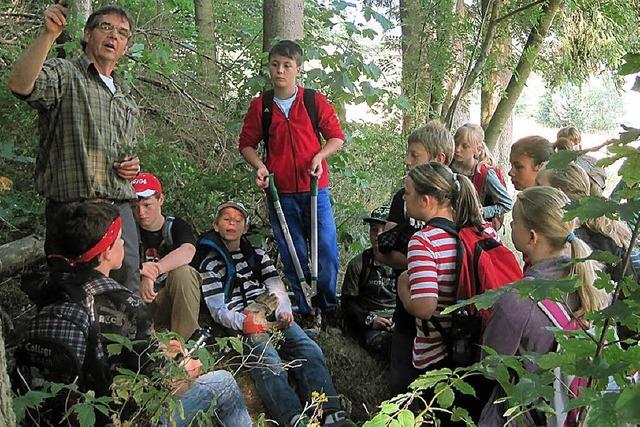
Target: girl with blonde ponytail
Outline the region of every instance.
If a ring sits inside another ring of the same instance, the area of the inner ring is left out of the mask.
[[[427,223],[436,218],[452,221],[458,228],[470,226],[483,226],[482,211],[474,188],[469,179],[463,175],[453,173],[447,166],[434,162],[415,166],[405,179],[405,200],[408,216],[427,222],[425,227],[414,234],[408,246],[408,271],[400,276],[398,283],[398,296],[407,312],[416,318],[417,333],[414,341],[412,359],[417,372],[444,366],[447,352],[441,335],[429,321],[428,330],[423,330],[423,321],[435,317],[446,331],[451,326],[450,317],[439,314],[444,308],[455,303],[457,284],[456,279],[456,255],[457,241],[455,236],[436,226]],[[486,229],[494,238],[496,233],[490,227]]]
[[[529,262],[530,266],[525,272],[525,279],[558,279],[575,276],[581,284],[575,292],[568,295],[565,301],[566,308],[577,320],[585,322],[585,314],[603,309],[610,300],[605,292],[593,286],[599,265],[593,261],[570,263],[572,259],[586,258],[590,253],[590,248],[574,233],[575,221],[564,221],[564,207],[570,200],[560,190],[550,187],[532,187],[518,193],[513,211],[512,239],[515,246]],[[555,342],[553,333],[547,329],[554,325],[533,300],[529,298],[521,299],[517,293],[509,292],[500,297],[493,307],[493,312],[485,331],[484,344],[505,355],[521,355],[532,352],[544,354],[554,350]],[[478,425],[505,425],[506,419],[503,415],[508,408],[504,403],[492,403],[504,393],[497,388],[483,411]],[[532,371],[538,368],[528,364],[527,369]]]
[[[607,251],[623,259],[632,237],[632,232],[625,222],[609,218],[604,215],[594,219],[587,219],[581,222],[574,233],[593,250]],[[559,189],[573,202],[593,194],[592,189],[593,185],[586,171],[576,163],[572,163],[560,169],[549,169],[545,167],[537,174],[536,181],[537,185],[547,185]],[[615,280],[620,280],[622,276],[623,264],[620,262],[606,265],[605,270]],[[636,278],[640,279],[634,265],[627,274],[635,274]]]

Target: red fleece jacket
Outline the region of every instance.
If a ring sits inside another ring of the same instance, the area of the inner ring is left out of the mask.
[[[297,193],[310,191],[310,179],[309,170],[312,158],[320,151],[321,146],[314,132],[312,124],[303,102],[303,88],[299,86],[296,98],[292,105],[287,119],[275,102],[273,104],[272,121],[269,132],[269,143],[268,156],[265,162],[267,169],[274,174],[277,188],[280,193]],[[258,96],[251,101],[248,111],[244,119],[243,127],[239,137],[239,150],[249,147],[256,148],[262,139],[262,96]],[[338,138],[344,140],[344,135],[341,129],[339,120],[334,109],[324,96],[316,92],[315,100],[320,132],[325,139]],[[323,161],[323,172],[318,183],[319,189],[326,188],[329,184],[328,165]]]

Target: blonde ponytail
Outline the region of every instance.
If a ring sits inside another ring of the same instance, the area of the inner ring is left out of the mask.
[[[591,254],[591,250],[585,242],[575,236],[573,232],[577,224],[575,220],[564,221],[564,206],[569,202],[569,198],[561,191],[552,187],[531,187],[517,194],[517,199],[514,209],[514,215],[522,218],[527,228],[534,230],[546,238],[552,248],[563,249],[568,242],[570,247],[572,259],[586,258]],[[608,303],[608,297],[605,291],[593,287],[597,276],[596,272],[601,269],[601,265],[592,260],[572,264],[569,275],[577,277],[581,285],[576,291],[579,301],[579,307],[575,314],[580,317],[587,313],[603,309]]]

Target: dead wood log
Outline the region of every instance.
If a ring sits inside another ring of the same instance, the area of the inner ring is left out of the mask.
[[[34,234],[5,244],[0,246],[0,275],[9,275],[44,258],[44,240]]]

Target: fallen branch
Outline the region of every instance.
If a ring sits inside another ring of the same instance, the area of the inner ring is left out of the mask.
[[[5,244],[0,247],[0,275],[7,275],[15,272],[20,269],[39,261],[44,258],[44,240],[34,235],[31,235]]]

